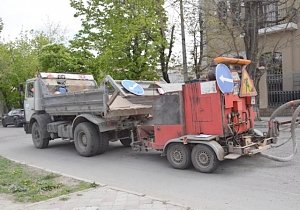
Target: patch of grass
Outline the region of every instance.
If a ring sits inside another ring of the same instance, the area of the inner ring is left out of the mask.
[[[91,184],[90,182],[90,187],[93,188],[95,188],[99,186],[99,185],[94,182],[92,182]]]
[[[55,197],[79,191],[93,187],[97,187],[94,183],[90,183],[77,180],[51,173],[24,165],[13,162],[0,156],[0,193],[10,194],[14,196],[16,201],[23,202],[35,202],[49,199]]]

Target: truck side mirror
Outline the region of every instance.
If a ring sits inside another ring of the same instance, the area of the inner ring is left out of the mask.
[[[24,85],[23,84],[19,84],[19,88],[18,88],[20,95],[23,95],[24,93]]]

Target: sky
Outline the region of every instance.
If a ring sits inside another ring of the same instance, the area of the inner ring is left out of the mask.
[[[66,35],[69,37],[73,37],[80,28],[80,22],[79,18],[74,18],[75,11],[70,5],[68,0],[0,0],[0,16],[4,24],[4,28],[0,36],[6,40],[13,40],[19,35],[21,31],[32,30],[30,29],[39,30],[45,30],[49,24],[59,25],[61,29],[66,31]]]
[[[65,32],[63,34],[70,40],[80,30],[81,26],[80,19],[74,17],[75,10],[70,5],[69,0],[0,0],[0,16],[4,24],[4,27],[0,39],[6,41],[12,41],[19,36],[22,31],[36,30],[41,31],[47,31],[47,27],[49,30],[49,24],[55,25],[59,25],[60,29]],[[173,55],[181,61],[181,45],[180,28],[178,24],[175,30],[176,37],[175,45],[173,49]],[[172,24],[178,20],[179,16],[179,12],[175,10],[168,4],[167,8],[170,24]],[[189,40],[188,34],[186,33],[187,46],[188,46]],[[188,59],[191,57],[189,54]]]

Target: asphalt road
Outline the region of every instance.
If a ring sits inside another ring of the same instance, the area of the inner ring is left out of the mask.
[[[33,147],[30,135],[26,135],[22,128],[10,127],[6,128],[0,127],[0,155],[44,168],[110,185],[145,194],[169,201],[179,203],[197,209],[254,209],[258,210],[263,209],[281,210],[300,209],[300,154],[297,155],[293,161],[286,163],[275,162],[264,158],[259,155],[252,157],[247,157],[236,160],[222,162],[218,170],[213,174],[205,174],[197,172],[192,168],[185,170],[175,170],[170,166],[165,158],[156,153],[135,153],[129,148],[125,148],[118,142],[112,143],[108,152],[99,156],[87,158],[77,155],[73,144],[58,140],[50,142],[49,148],[41,150]],[[290,144],[274,152],[280,154],[286,154],[290,149]],[[299,137],[300,131],[297,131]]]

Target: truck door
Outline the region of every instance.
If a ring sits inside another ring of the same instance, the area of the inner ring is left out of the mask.
[[[34,91],[35,93],[34,84],[34,80],[30,81],[28,81],[26,82],[25,95],[24,103],[25,117],[26,122],[29,122],[31,118],[35,111],[34,102]]]

